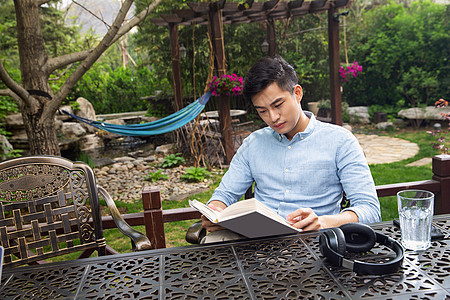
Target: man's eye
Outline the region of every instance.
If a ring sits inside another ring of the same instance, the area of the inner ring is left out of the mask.
[[[277,108],[281,107],[284,102],[283,102],[281,103],[280,103],[274,106]]]
[[[262,114],[266,112],[266,110],[259,110],[258,113]]]

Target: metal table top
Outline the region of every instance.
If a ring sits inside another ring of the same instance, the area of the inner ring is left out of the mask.
[[[318,232],[302,233],[288,236],[235,242],[227,242],[201,246],[178,247],[102,257],[98,257],[4,270],[0,291],[0,299],[50,299],[54,298],[69,299],[217,299],[404,299],[450,299],[450,215],[435,216],[433,224],[444,232],[445,239],[432,242],[431,248],[423,252],[406,251],[402,268],[396,273],[378,276],[368,275],[360,276],[347,269],[330,267],[320,253],[318,245]],[[376,261],[393,256],[392,250],[377,244],[364,258],[356,257],[361,260]],[[390,222],[373,224],[374,229],[396,239],[400,240],[400,231]]]

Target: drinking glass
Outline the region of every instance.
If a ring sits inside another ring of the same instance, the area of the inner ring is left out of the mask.
[[[434,206],[434,194],[428,191],[420,190],[405,190],[397,193],[399,218],[400,222],[401,236],[402,245],[407,249],[419,251],[420,250],[425,250],[431,246],[431,229]]]

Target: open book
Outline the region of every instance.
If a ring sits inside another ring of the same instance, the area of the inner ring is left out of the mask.
[[[269,208],[254,198],[250,199],[239,201],[227,207],[221,212],[215,211],[204,204],[196,200],[189,200],[190,206],[196,209],[212,222],[217,224],[230,230],[250,238],[264,237],[268,236],[290,234],[302,231],[293,227],[285,219]]]

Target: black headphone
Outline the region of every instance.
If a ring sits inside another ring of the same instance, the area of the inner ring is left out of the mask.
[[[333,266],[348,268],[361,275],[365,274],[380,275],[396,272],[402,264],[404,255],[404,249],[397,241],[383,234],[374,231],[370,226],[359,223],[348,223],[336,228],[332,228],[322,233],[319,238],[319,247],[321,252]],[[369,263],[356,260],[352,261],[344,258],[345,252],[363,253],[368,251],[374,246],[375,242],[388,247],[396,253],[396,257],[388,262],[380,263]]]

